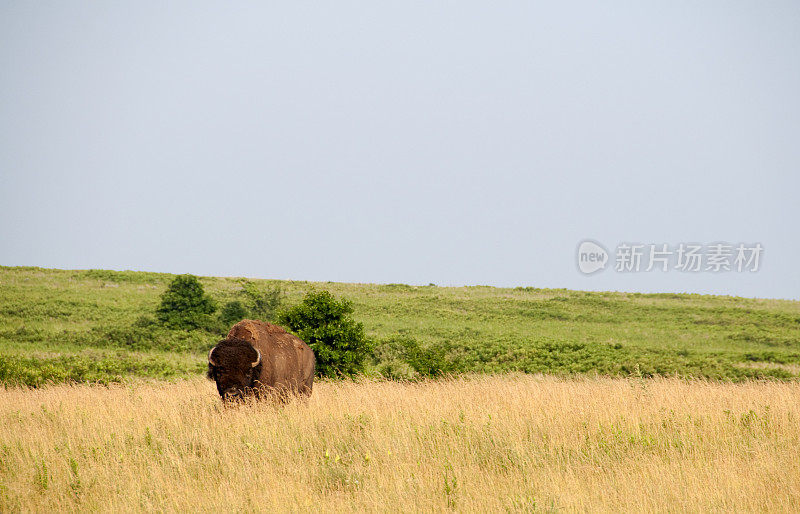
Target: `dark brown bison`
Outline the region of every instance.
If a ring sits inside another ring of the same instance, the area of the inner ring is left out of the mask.
[[[315,369],[315,357],[310,347],[300,339],[276,325],[256,320],[243,320],[232,327],[226,338],[210,350],[208,358],[208,377],[216,382],[218,392],[224,400],[242,397],[246,395],[267,393],[283,398],[290,394],[311,395]]]

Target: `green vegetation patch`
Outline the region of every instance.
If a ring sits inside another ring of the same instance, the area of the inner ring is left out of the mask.
[[[85,352],[51,356],[0,355],[0,383],[11,385],[22,385],[36,387],[50,383],[69,382],[90,382],[102,384],[121,381],[127,377],[133,376],[163,379],[182,377],[203,372],[205,367],[203,362],[196,358],[173,359],[159,354],[142,354],[127,352]]]
[[[362,324],[371,352],[364,361],[366,373],[409,379],[452,373],[522,371],[526,373],[688,376],[730,380],[751,378],[800,379],[800,302],[688,294],[648,294],[570,291],[565,289],[418,286],[402,284],[353,284],[198,277],[204,295],[215,308],[207,308],[188,326],[164,323],[156,313],[175,275],[143,272],[96,270],[72,271],[0,266],[0,382],[37,385],[51,381],[113,381],[128,377],[179,377],[202,373],[207,352],[241,316],[271,321],[301,303],[308,291],[329,291],[334,298],[350,302],[354,322]]]

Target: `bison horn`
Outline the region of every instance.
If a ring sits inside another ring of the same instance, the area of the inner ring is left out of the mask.
[[[211,365],[215,366],[216,364],[212,358],[212,354],[215,348],[216,347],[212,347],[210,351],[209,350],[208,361]]]
[[[257,358],[256,360],[252,365],[252,367],[255,367],[259,365],[261,361],[261,353],[257,348],[256,350],[257,354]]]

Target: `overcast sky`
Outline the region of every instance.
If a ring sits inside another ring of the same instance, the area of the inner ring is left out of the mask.
[[[28,2],[6,0],[0,10],[0,264],[80,269],[105,268],[306,280],[454,285],[477,284],[655,292],[692,292],[800,299],[800,1],[594,2]],[[764,248],[758,272],[616,272],[614,266],[588,277],[578,272],[575,248],[586,238],[601,242],[613,255],[618,243],[761,243]]]

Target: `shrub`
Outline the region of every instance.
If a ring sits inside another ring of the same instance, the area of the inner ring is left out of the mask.
[[[436,377],[446,373],[456,371],[454,364],[445,358],[445,348],[431,347],[423,348],[414,338],[403,336],[394,336],[381,341],[373,350],[373,357],[377,363],[377,371],[386,378],[397,379],[409,379],[421,377]]]
[[[248,317],[249,313],[248,309],[238,300],[226,303],[221,310],[220,315],[220,320],[227,326],[242,320]]]
[[[363,325],[354,321],[349,315],[353,312],[352,303],[344,299],[337,301],[328,291],[312,292],[307,293],[302,303],[279,315],[279,322],[294,332],[312,348],[317,358],[317,374],[321,376],[334,377],[353,376],[364,371],[365,359],[371,351],[371,345],[364,334]]]
[[[269,288],[265,291],[261,291],[254,283],[247,281],[243,281],[242,285],[244,294],[247,298],[252,317],[258,319],[265,321],[271,321],[275,319],[278,310],[283,299],[283,292],[279,287]]]
[[[175,277],[161,297],[161,303],[155,312],[159,321],[172,328],[180,328],[189,329],[209,326],[209,316],[215,312],[216,308],[215,302],[205,293],[201,284],[195,276],[187,274]]]
[[[406,361],[398,359],[393,359],[385,361],[381,361],[375,368],[378,374],[382,377],[386,379],[398,381],[409,381],[418,379],[420,376]]]

